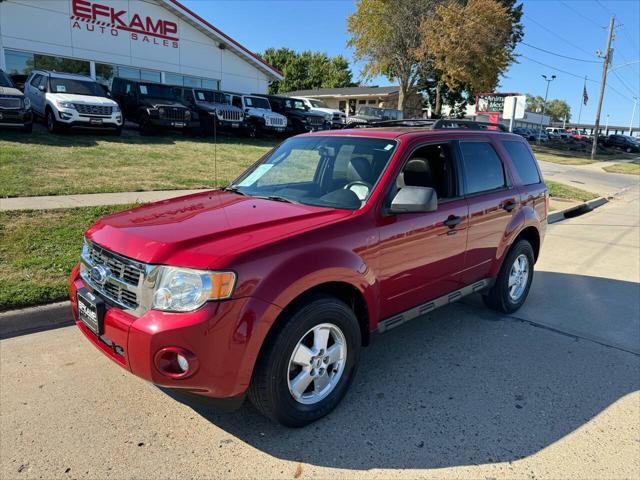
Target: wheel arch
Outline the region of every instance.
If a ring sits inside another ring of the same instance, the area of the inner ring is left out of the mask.
[[[523,239],[528,241],[531,245],[534,252],[534,260],[537,262],[540,250],[541,242],[540,234],[537,228],[533,226],[528,226],[518,233],[512,244],[513,247],[518,241]]]

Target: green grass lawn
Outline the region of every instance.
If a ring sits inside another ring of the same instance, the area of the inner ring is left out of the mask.
[[[611,173],[623,173],[627,174],[640,175],[640,160],[635,160],[628,162],[615,164],[610,166],[604,167],[604,170]]]
[[[582,202],[590,200],[599,196],[598,194],[561,183],[549,180],[544,180],[549,189],[550,197],[554,198],[571,200],[582,201]]]
[[[590,160],[590,153],[568,150],[564,150],[543,145],[538,146],[532,143],[531,147],[535,153],[537,159],[554,163],[568,165],[585,165],[593,163],[597,161],[609,161],[619,159],[627,159],[631,157],[627,154],[620,152],[611,151],[607,154],[601,153],[596,155],[595,160]]]
[[[11,131],[2,131],[0,137],[0,198],[5,197],[155,190],[204,188],[228,183],[276,144],[276,140],[249,139],[237,137],[219,137],[216,147],[212,138],[190,138],[178,133],[152,137],[139,136],[137,131],[124,130],[122,137],[81,133],[73,133],[65,135],[52,135],[37,124],[32,135]],[[215,174],[216,166],[214,160],[217,149],[217,183]]]
[[[73,266],[78,262],[82,241],[82,234],[94,221],[103,215],[128,208],[122,205],[118,206],[35,211],[0,212],[0,311],[8,309],[51,302],[66,299],[68,290],[68,276]]]

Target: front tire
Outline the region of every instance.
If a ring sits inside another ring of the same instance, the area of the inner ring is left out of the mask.
[[[55,115],[52,109],[48,108],[45,115],[45,122],[48,132],[58,134],[64,132],[64,127],[56,120]]]
[[[346,392],[356,372],[361,345],[360,327],[354,313],[346,304],[332,297],[316,296],[290,313],[266,341],[255,368],[248,394],[255,407],[266,416],[288,427],[302,427],[330,413],[338,404]]]
[[[534,254],[531,244],[525,240],[519,240],[511,249],[505,259],[494,285],[483,298],[486,305],[490,308],[500,312],[509,314],[518,310],[524,303],[528,295],[533,278]]]

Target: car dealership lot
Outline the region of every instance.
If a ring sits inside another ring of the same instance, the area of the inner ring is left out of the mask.
[[[396,329],[364,351],[363,362],[353,388],[339,408],[324,419],[302,430],[290,430],[271,424],[247,404],[236,413],[221,413],[208,406],[186,405],[121,370],[84,341],[73,327],[1,341],[0,408],[0,475],[4,478],[73,478],[262,477],[344,477],[531,478],[638,477],[640,473],[640,414],[640,356],[638,287],[640,242],[638,210],[640,193],[636,185],[626,195],[591,213],[550,226],[528,304],[513,317],[501,316],[476,305],[477,299],[451,306]]]

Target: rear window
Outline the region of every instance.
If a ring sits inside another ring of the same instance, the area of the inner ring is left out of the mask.
[[[503,145],[507,151],[523,184],[524,185],[528,185],[540,183],[541,179],[537,168],[535,164],[535,160],[527,147],[523,143],[512,141],[504,141]]]
[[[486,142],[460,142],[460,148],[462,153],[465,179],[466,180],[467,194],[471,194],[499,189],[506,186],[503,164],[492,146]]]

